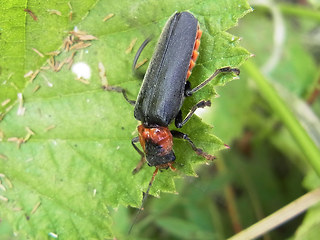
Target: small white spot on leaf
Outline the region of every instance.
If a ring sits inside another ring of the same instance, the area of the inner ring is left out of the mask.
[[[58,238],[58,234],[51,232],[47,234],[49,235],[49,236],[56,239]]]
[[[76,74],[78,79],[82,78],[85,79],[89,79],[91,76],[91,69],[88,64],[87,64],[83,62],[79,62],[72,65],[72,72]]]

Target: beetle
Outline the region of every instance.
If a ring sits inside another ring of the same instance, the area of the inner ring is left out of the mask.
[[[165,169],[170,168],[174,170],[173,164],[176,158],[173,149],[173,137],[186,140],[197,154],[209,160],[213,160],[215,157],[196,147],[188,135],[176,130],[169,130],[168,126],[174,119],[176,128],[180,128],[185,125],[197,109],[212,105],[210,101],[202,100],[193,107],[183,120],[182,115],[181,108],[185,98],[190,96],[208,83],[221,72],[232,72],[238,76],[240,72],[238,68],[225,67],[217,70],[206,80],[192,89],[189,80],[191,73],[199,54],[200,39],[202,34],[198,21],[190,12],[176,12],[168,20],[161,34],[143,80],[141,88],[136,101],[129,100],[126,93],[126,90],[120,87],[103,86],[104,90],[122,92],[125,98],[130,104],[134,105],[134,117],[142,123],[138,128],[139,136],[132,139],[132,144],[135,149],[141,156],[141,160],[132,173],[137,173],[146,160],[149,166],[155,166],[156,169],[153,175],[152,182],[159,169]],[[150,39],[147,39],[140,47],[134,59],[133,68],[136,64],[139,55]],[[141,151],[136,145],[139,141],[143,151]]]
[[[134,117],[142,123],[138,127],[139,135],[131,140],[134,149],[140,154],[141,159],[137,166],[133,171],[133,175],[138,172],[145,162],[156,168],[149,183],[146,193],[143,198],[141,206],[128,233],[130,233],[146,199],[155,177],[160,169],[175,169],[172,165],[176,158],[173,149],[173,137],[186,140],[197,154],[209,160],[215,159],[215,157],[205,152],[201,148],[197,148],[187,134],[174,130],[169,130],[168,126],[174,119],[176,128],[182,128],[188,121],[197,109],[211,106],[211,102],[203,100],[197,103],[183,119],[181,109],[184,99],[202,88],[220,73],[225,72],[233,73],[239,76],[240,72],[238,68],[225,67],[217,70],[207,79],[192,89],[189,80],[188,80],[194,67],[199,54],[200,39],[202,34],[198,21],[190,12],[176,12],[168,20],[161,34],[143,80],[141,88],[136,101],[128,99],[126,90],[120,87],[114,86],[103,86],[103,89],[110,91],[122,92],[123,96],[130,104],[134,105]],[[151,39],[146,39],[136,53],[132,68],[134,70],[138,59],[143,49]],[[141,151],[136,145],[139,141],[143,151]]]

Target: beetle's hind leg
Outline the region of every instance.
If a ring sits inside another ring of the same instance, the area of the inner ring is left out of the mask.
[[[201,149],[196,147],[195,145],[189,137],[188,135],[178,131],[174,130],[171,131],[173,137],[183,139],[187,141],[191,146],[192,148],[198,155],[203,157],[207,159],[208,160],[212,160],[216,159],[216,157],[205,152]]]
[[[139,141],[139,137],[134,137],[136,138],[133,138],[131,142],[133,147],[134,147],[134,149],[138,152],[141,157],[141,158],[135,169],[132,172],[132,174],[135,174],[140,171],[140,170],[143,166],[146,161],[145,158],[145,154],[134,144],[137,143]]]
[[[211,106],[211,101],[209,100],[207,101],[203,100],[197,103],[197,104],[193,106],[183,121],[182,118],[182,114],[181,109],[175,119],[175,126],[178,128],[180,128],[187,123],[190,118],[191,118],[194,113],[198,108],[202,108]]]
[[[233,73],[237,75],[241,74],[240,73],[240,70],[238,68],[224,67],[225,68],[218,69],[207,79],[191,90],[190,85],[187,85],[186,89],[185,90],[185,96],[190,96],[194,93],[202,88],[212,80],[218,75],[221,73]]]

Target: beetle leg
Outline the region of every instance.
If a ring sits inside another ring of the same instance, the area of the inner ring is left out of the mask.
[[[187,80],[185,84],[185,92],[184,90],[185,97],[191,96],[192,95],[188,95],[188,96],[185,94],[191,90],[191,84],[189,80]]]
[[[107,91],[113,91],[117,92],[122,93],[125,99],[129,104],[134,105],[135,105],[136,102],[137,101],[128,99],[127,95],[127,91],[124,89],[120,87],[116,86],[109,86],[104,85],[102,88]],[[132,71],[135,75],[139,75],[141,74],[137,73],[136,67],[138,59],[139,59],[141,53],[148,43],[150,42],[151,38],[152,37],[150,37],[146,39],[139,48],[134,58],[134,60],[132,66]],[[143,77],[144,73],[143,75],[142,73],[142,79]]]
[[[195,92],[201,89],[202,88],[218,75],[218,74],[223,73],[227,73],[232,72],[237,75],[241,74],[240,73],[240,70],[238,68],[224,67],[225,68],[218,69],[206,80],[194,88],[190,90],[191,89],[186,89],[185,92],[185,96],[190,96]]]
[[[120,87],[116,86],[109,86],[103,85],[102,88],[107,91],[112,91],[122,93],[125,99],[129,104],[134,105],[135,105],[136,101],[134,100],[130,100],[128,99],[126,90]]]
[[[144,157],[143,156],[135,168],[132,172],[133,175],[139,172],[143,166],[145,162],[146,162]]]
[[[182,120],[182,114],[181,109],[175,119],[175,125],[177,128],[181,128],[183,125],[187,123],[187,122],[198,108],[203,108],[207,106],[211,106],[211,102],[209,99],[208,101],[202,100],[192,107],[192,108],[183,121]]]
[[[195,145],[189,137],[188,135],[178,131],[174,130],[171,131],[173,137],[182,139],[186,140],[190,144],[192,148],[198,155],[203,157],[207,159],[208,160],[214,160],[216,157],[205,152],[201,149],[196,147]]]
[[[180,109],[176,117],[175,118],[175,126],[178,128],[180,128],[181,123],[183,122],[182,117],[182,112]]]
[[[133,138],[131,142],[135,150],[140,154],[141,158],[141,159],[134,170],[133,169],[132,174],[136,174],[141,169],[145,162],[145,156],[143,152],[134,144],[138,142],[139,142],[139,137],[134,137],[136,138]]]

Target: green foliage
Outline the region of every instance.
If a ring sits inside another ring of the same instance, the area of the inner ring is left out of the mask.
[[[234,185],[237,192],[241,191],[240,195],[236,196],[236,206],[240,217],[239,221],[245,228],[251,225],[259,219],[266,216],[301,196],[304,191],[319,188],[319,178],[315,171],[319,166],[319,157],[315,157],[313,166],[308,163],[312,152],[317,156],[319,149],[319,97],[311,104],[306,102],[315,91],[315,86],[319,84],[319,38],[315,35],[318,31],[319,12],[297,4],[293,5],[282,4],[278,5],[285,32],[281,32],[285,37],[279,48],[279,59],[271,70],[267,72],[260,72],[268,83],[276,87],[277,92],[287,107],[294,115],[289,118],[293,120],[298,120],[305,130],[296,125],[293,131],[284,126],[282,117],[274,109],[275,96],[262,97],[265,93],[265,88],[259,88],[254,84],[257,80],[252,72],[242,71],[241,82],[235,81],[224,88],[218,89],[221,96],[215,103],[214,114],[205,114],[205,119],[216,126],[215,134],[231,144],[232,152],[238,156],[228,157],[231,153],[223,154],[224,162],[229,163],[228,167],[229,175],[234,176],[242,169],[244,179],[239,177],[226,183]],[[270,15],[271,9],[262,8],[254,5],[255,11],[249,15],[240,23],[240,27],[236,28],[232,32],[243,37],[243,45],[255,54],[254,62],[262,69],[270,58],[275,47],[274,38],[278,36],[273,29],[282,25]],[[319,214],[318,207],[310,208],[305,218],[300,216],[268,234],[274,239],[282,239],[290,237],[300,239],[317,239],[319,224]],[[313,143],[308,140],[308,153],[303,153],[298,139],[293,139],[293,132],[300,128],[305,136],[312,138]],[[229,119],[230,127],[224,127],[225,119]],[[248,210],[252,204],[254,206],[253,213],[248,214]],[[230,235],[234,234],[227,226]],[[239,162],[245,166],[240,168]],[[296,235],[292,236],[297,231]]]
[[[139,206],[142,198],[142,191],[146,190],[153,169],[146,166],[136,176],[130,173],[140,159],[131,146],[130,139],[138,134],[136,130],[137,122],[134,118],[132,106],[128,105],[120,94],[102,91],[98,64],[102,62],[106,69],[106,74],[110,85],[118,85],[129,90],[130,98],[136,98],[141,82],[131,75],[131,64],[136,50],[146,37],[159,35],[164,24],[174,11],[191,11],[197,17],[204,32],[200,49],[200,57],[190,80],[195,84],[201,82],[219,67],[228,66],[238,67],[249,57],[249,53],[238,45],[238,38],[223,32],[237,24],[238,19],[251,10],[246,1],[160,1],[121,1],[71,1],[69,5],[65,2],[51,1],[30,1],[26,3],[12,0],[1,5],[1,51],[0,102],[12,99],[1,111],[4,117],[0,124],[1,135],[0,150],[1,195],[0,204],[1,219],[0,234],[8,238],[14,234],[23,239],[43,239],[57,235],[61,239],[95,239],[112,238],[113,234],[108,207],[129,206]],[[40,57],[32,48],[44,53],[62,50],[63,41],[75,27],[96,37],[96,40],[86,41],[92,45],[87,48],[62,52],[55,60],[58,65],[74,53],[73,63],[84,62],[91,68],[91,77],[88,82],[78,80],[65,64],[59,72],[48,68],[51,56]],[[158,175],[150,193],[158,196],[160,191],[175,192],[173,177],[195,174],[193,169],[195,165],[204,162],[183,141],[175,141],[177,172],[165,171]],[[184,129],[198,146],[211,153],[225,148],[222,141],[213,135],[210,127],[194,117]],[[194,102],[201,98],[208,98],[215,92],[208,86],[204,91],[188,101],[184,110]],[[217,78],[210,86],[221,85],[233,79],[230,73]],[[155,44],[157,36],[140,56],[150,58]],[[31,83],[30,77],[22,77],[31,70],[35,73],[40,67],[44,67]],[[129,55],[125,52],[133,38],[139,39]],[[24,9],[30,9],[37,18],[36,22]],[[24,102],[15,100],[18,93],[22,93]],[[115,15],[107,21],[102,21],[110,12]]]
[[[1,85],[0,92],[0,103],[7,99],[11,100],[11,106],[16,99],[18,92],[22,92],[25,89],[28,79],[23,77],[28,71],[38,69],[45,64],[47,57],[41,58],[31,48],[35,48],[41,52],[45,53],[57,50],[62,45],[62,40],[73,27],[83,20],[95,3],[93,0],[85,1],[71,1],[72,10],[70,8],[66,2],[58,1],[32,1],[11,0],[7,1],[3,1],[0,7],[0,14],[1,18],[0,23],[0,42],[0,52],[1,56],[0,61],[0,81]],[[24,11],[26,9],[31,10],[37,18],[36,22],[29,14]],[[61,15],[51,14],[49,10],[56,10],[60,11]],[[4,106],[0,105],[0,112],[4,112],[10,105]],[[71,22],[68,16],[70,11],[74,13]]]
[[[307,154],[301,151],[301,143],[293,138],[292,129],[286,127],[282,118],[272,105],[275,99],[281,97],[284,106],[294,114],[289,117],[297,123],[292,127],[304,134],[300,141],[309,136],[315,142],[306,147],[316,152],[314,145],[319,146],[319,132],[320,100],[319,95],[311,101],[311,96],[316,93],[320,75],[319,22],[320,13],[307,6],[282,4],[281,5],[271,4],[278,9],[283,22],[279,23],[271,14],[271,9],[253,5],[255,11],[241,20],[239,27],[231,29],[232,33],[242,37],[242,45],[256,55],[252,60],[263,70],[254,69],[262,74],[265,82],[274,87],[278,96],[264,96],[266,89],[257,86],[253,74],[241,68],[241,79],[216,89],[220,97],[216,98],[212,108],[203,115],[203,119],[213,125],[212,132],[230,145],[231,150],[220,152],[214,165],[201,167],[197,171],[198,178],[188,178],[178,181],[177,188],[179,195],[162,194],[160,199],[150,198],[133,232],[138,236],[153,239],[194,239],[195,234],[206,234],[213,239],[226,239],[242,229],[249,227],[300,197],[305,193],[320,187],[320,180],[315,171],[316,168],[308,163],[310,159]],[[265,239],[318,239],[319,225],[319,208],[317,204],[306,212],[265,234]],[[278,36],[273,29],[281,24],[285,32],[280,32],[285,35],[279,49],[281,53],[270,71],[263,71],[266,62],[270,59],[275,48],[274,38]],[[172,219],[177,219],[181,229],[194,229],[188,237],[182,232],[172,230]],[[118,216],[118,212],[113,212],[113,216]],[[116,229],[124,234],[127,232]],[[297,124],[302,124],[303,129]]]

